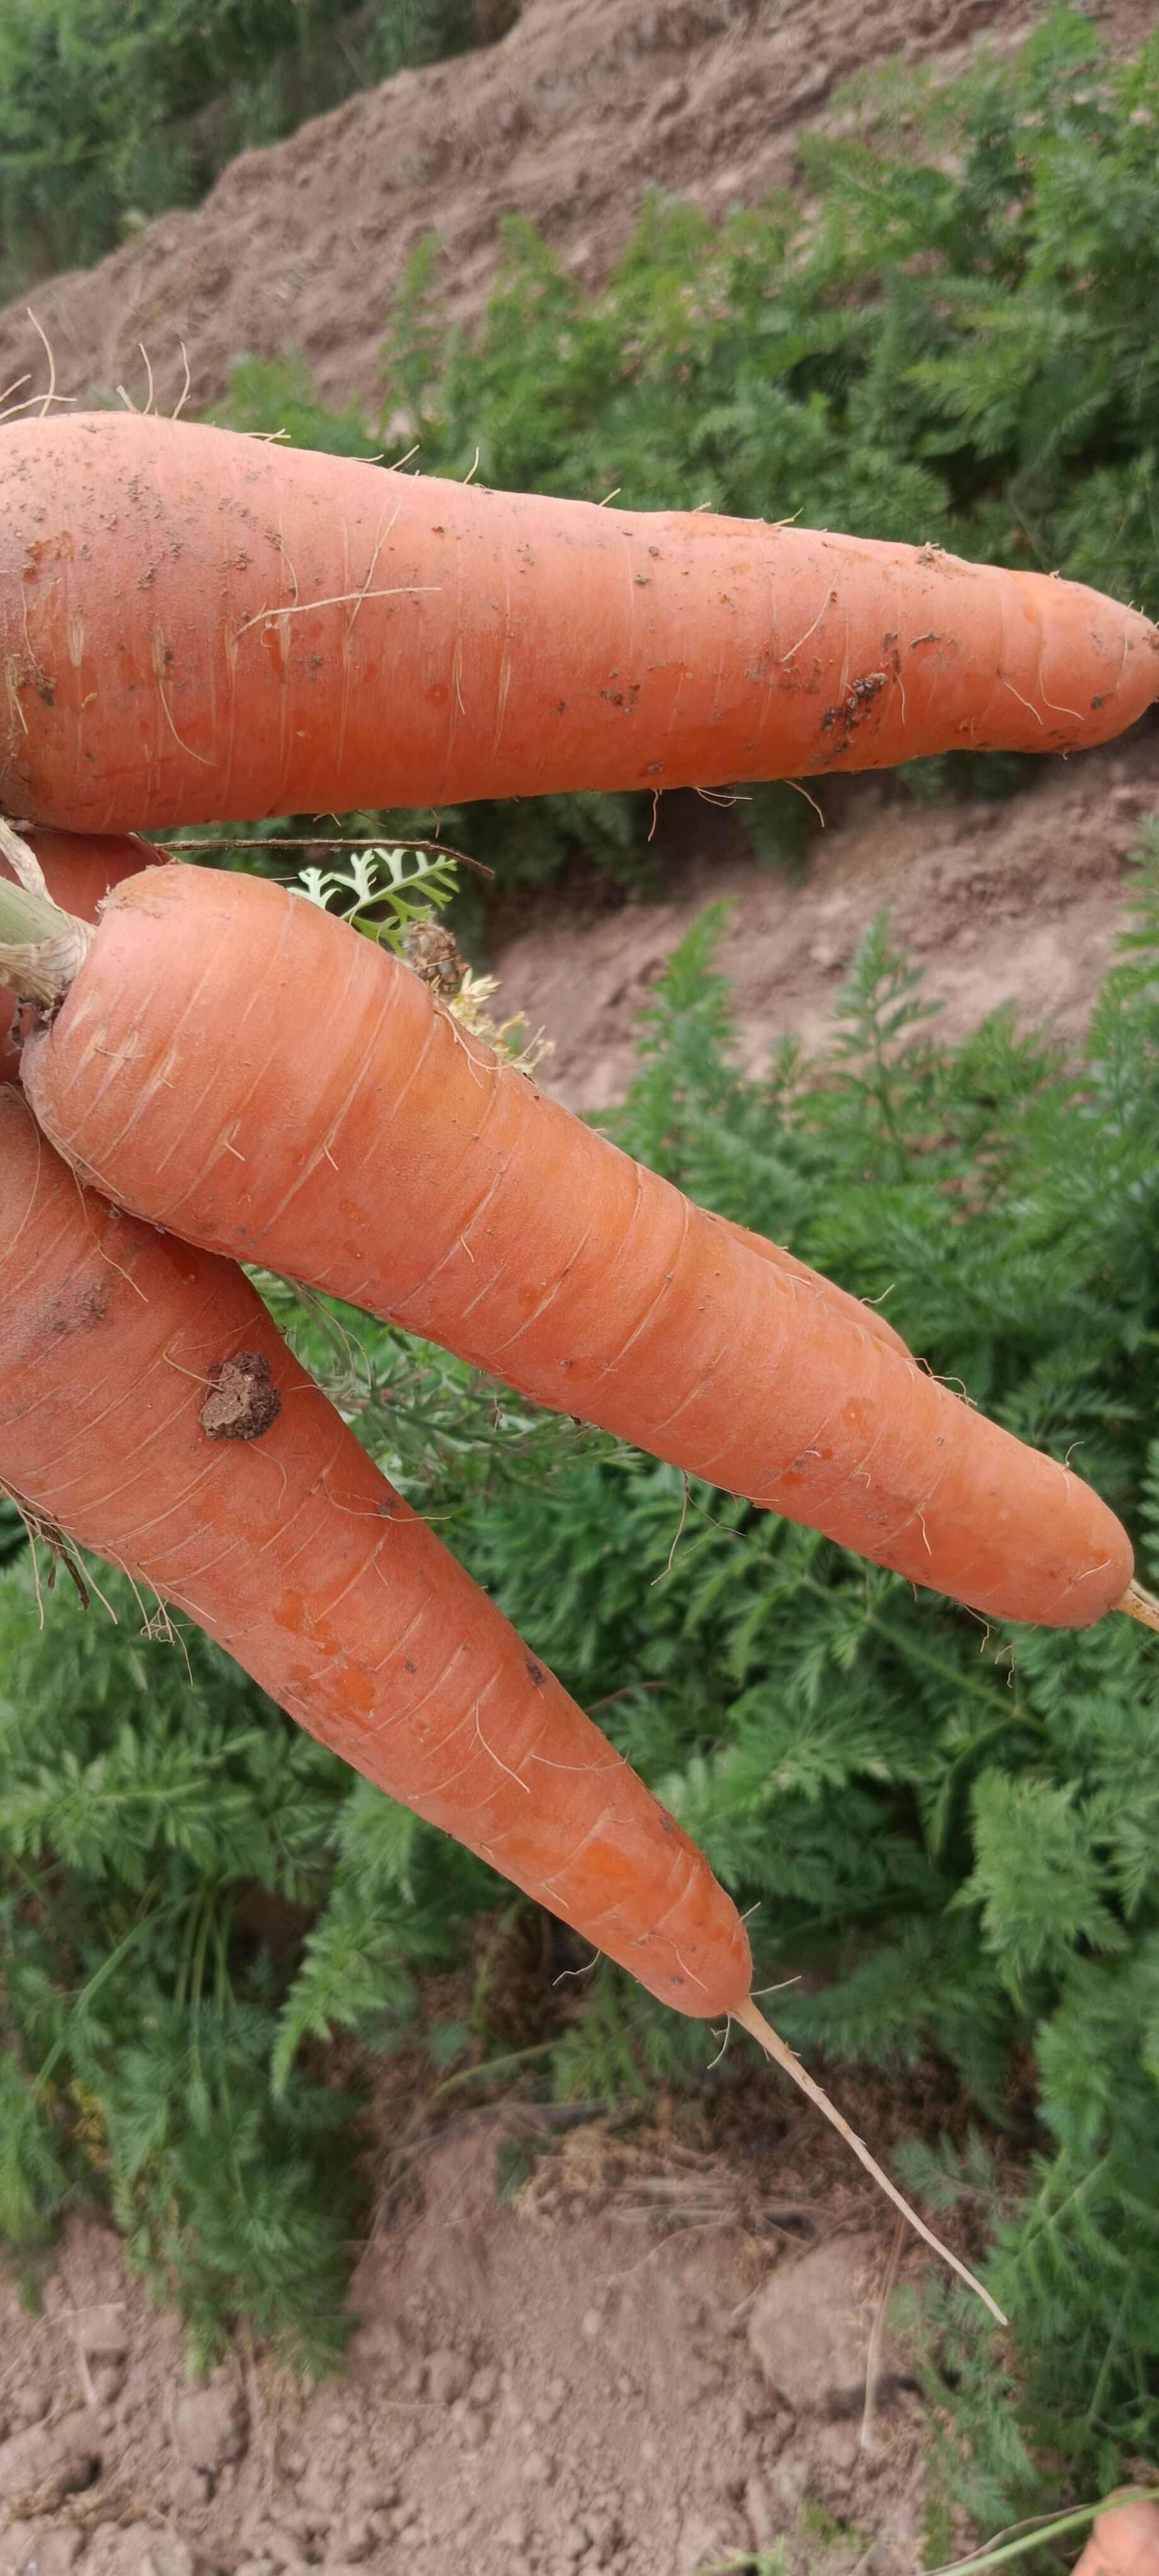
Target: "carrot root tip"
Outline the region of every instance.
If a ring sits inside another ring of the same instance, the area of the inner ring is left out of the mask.
[[[831,2124],[916,2233],[975,2292],[1000,2326],[1009,2321],[982,2283],[934,2233],[916,2213],[788,2045],[762,2015],[751,1997],[732,2009],[731,2017],[747,2030],[768,2057],[783,2070]]]
[[[1117,1610],[1125,1613],[1149,1628],[1159,1631],[1159,1599],[1133,1580],[1125,1592],[1113,1606]]]

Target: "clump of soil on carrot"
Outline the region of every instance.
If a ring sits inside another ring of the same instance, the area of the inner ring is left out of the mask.
[[[216,1440],[254,1440],[260,1438],[281,1415],[281,1397],[273,1385],[270,1364],[264,1354],[244,1350],[214,1365],[208,1373],[212,1389],[201,1408],[200,1421],[209,1438]]]

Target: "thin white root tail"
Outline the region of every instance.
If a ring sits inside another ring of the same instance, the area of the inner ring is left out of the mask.
[[[1159,1630],[1159,1600],[1134,1580],[1113,1608],[1124,1612],[1153,1630]]]
[[[734,2008],[731,2017],[744,2027],[766,2053],[792,2080],[836,2130],[913,2229],[980,2298],[1000,2326],[1009,2321],[984,2286],[919,2217],[784,2040],[766,2020],[750,1997],[743,2005]]]

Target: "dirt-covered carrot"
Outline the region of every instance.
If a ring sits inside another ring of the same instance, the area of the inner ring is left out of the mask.
[[[103,896],[126,877],[139,873],[157,857],[142,840],[125,836],[103,838],[42,830],[29,838],[52,898],[81,919],[95,921]],[[20,1052],[12,1030],[17,1008],[16,996],[0,987],[0,1083],[18,1080]],[[3,838],[0,834],[0,875],[12,880],[12,869],[3,856]]]
[[[33,821],[102,832],[206,819],[426,804],[574,789],[660,789],[873,768],[955,748],[1067,751],[1117,735],[1159,694],[1159,636],[1145,618],[1083,587],[1040,574],[974,566],[939,551],[778,525],[680,513],[637,513],[448,483],[180,422],[110,413],[11,425],[0,436],[0,808]]]
[[[0,1088],[0,1480],[41,1538],[92,1548],[202,1627],[301,1724],[370,1779],[479,1854],[637,1977],[655,1995],[695,2018],[737,2018],[818,2104],[923,2237],[944,2252],[750,2000],[751,1960],[744,1924],[700,1852],[377,1468],[289,1352],[243,1273],[80,1192],[74,1176],[43,1142],[19,1093]]]
[[[1131,1545],[1116,1519],[1078,1477],[986,1420],[870,1327],[855,1307],[824,1298],[585,1125],[462,1030],[419,978],[339,921],[268,882],[184,867],[152,871],[113,890],[94,934],[23,892],[0,892],[28,939],[52,932],[41,987],[55,1014],[24,1046],[23,1082],[45,1131],[84,1176],[123,1205],[195,1241],[293,1276],[440,1342],[548,1406],[602,1425],[653,1454],[805,1524],[987,1615],[1068,1627],[1090,1625],[1119,1600],[1132,1576]],[[37,951],[0,951],[0,966],[35,984]]]

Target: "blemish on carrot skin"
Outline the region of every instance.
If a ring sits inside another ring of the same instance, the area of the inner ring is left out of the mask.
[[[526,1657],[525,1662],[525,1669],[535,1687],[540,1688],[544,1686],[545,1676],[543,1669],[532,1657]]]

